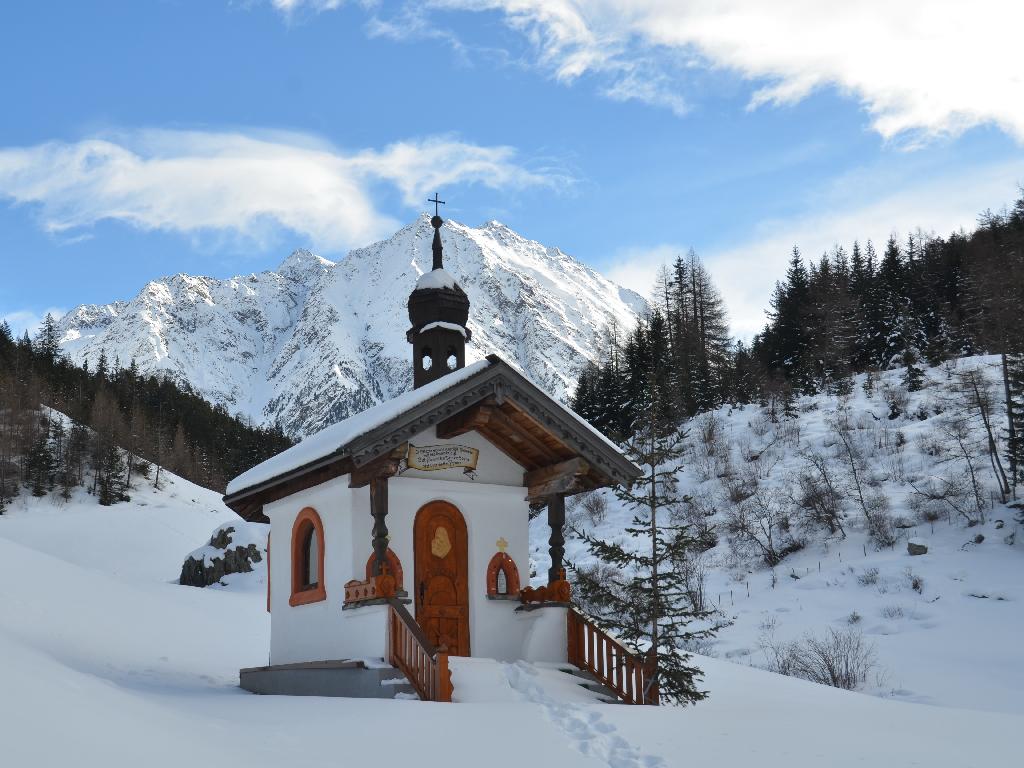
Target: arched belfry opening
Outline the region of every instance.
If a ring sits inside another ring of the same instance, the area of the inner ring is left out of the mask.
[[[443,221],[438,214],[440,204],[445,204],[436,196],[428,202],[435,203],[435,214],[430,220],[434,230],[432,243],[433,269],[421,275],[408,301],[409,318],[412,325],[406,335],[413,348],[413,385],[417,388],[465,366],[465,347],[471,336],[468,327],[469,298],[443,266],[443,255],[440,231]]]

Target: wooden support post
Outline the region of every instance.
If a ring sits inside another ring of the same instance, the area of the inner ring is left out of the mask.
[[[565,501],[564,496],[558,494],[548,497],[547,510],[548,522],[551,532],[549,540],[549,549],[551,564],[548,575],[550,583],[560,580],[562,576],[565,541],[563,531],[565,520]]]
[[[386,525],[386,517],[388,509],[388,476],[377,476],[370,481],[370,505],[374,523],[372,533],[372,544],[375,557],[372,572],[372,576],[378,576],[382,574],[388,547],[388,531]]]

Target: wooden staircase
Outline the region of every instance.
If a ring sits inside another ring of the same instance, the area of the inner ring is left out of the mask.
[[[593,621],[571,606],[567,613],[568,662],[587,674],[604,690],[595,689],[588,683],[582,683],[586,687],[599,692],[609,692],[624,703],[633,704],[659,705],[659,696],[656,678],[656,668],[651,657],[627,648],[620,642],[596,626]]]
[[[389,599],[388,636],[389,663],[403,673],[421,700],[428,701],[451,702],[453,690],[447,650],[434,648],[415,619],[401,602],[393,598]]]
[[[570,606],[567,611],[567,661],[576,668],[571,673],[581,680],[580,684],[592,691],[608,696],[609,700],[628,704],[659,705],[659,696],[654,658],[629,648],[598,627],[593,620]],[[405,676],[409,685],[423,701],[451,702],[453,689],[447,649],[433,646],[415,619],[402,602],[393,598],[388,600],[388,663]]]

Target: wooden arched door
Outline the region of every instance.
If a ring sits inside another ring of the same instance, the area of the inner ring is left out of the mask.
[[[414,551],[416,619],[432,643],[439,647],[446,646],[449,654],[467,656],[470,652],[468,587],[468,541],[465,521],[459,510],[449,502],[433,501],[423,506],[417,513],[414,524]]]

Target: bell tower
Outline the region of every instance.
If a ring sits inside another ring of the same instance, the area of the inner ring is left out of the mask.
[[[408,314],[412,325],[406,335],[413,348],[413,383],[415,389],[465,366],[465,346],[471,335],[467,327],[469,307],[468,296],[444,268],[440,231],[443,221],[438,214],[440,204],[445,204],[436,196],[428,202],[435,203],[435,213],[430,222],[434,230],[432,243],[433,269],[420,277],[408,300]]]

